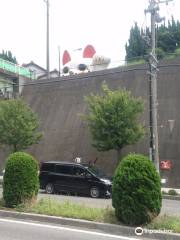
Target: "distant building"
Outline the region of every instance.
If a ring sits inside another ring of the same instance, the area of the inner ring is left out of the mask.
[[[47,79],[47,73],[46,69],[45,69],[42,67],[38,65],[32,61],[31,62],[27,64],[23,64],[22,66],[26,68],[32,72],[32,73],[36,75],[37,79]],[[54,69],[54,70],[50,72],[50,78],[54,78],[59,77],[59,71],[56,69]]]
[[[52,70],[54,71],[50,71],[50,78],[55,78],[59,77],[59,71],[56,69]],[[40,80],[44,79],[47,79],[47,73],[44,74],[38,77],[38,79],[42,79]]]
[[[38,65],[32,61],[31,62],[27,64],[25,64],[21,65],[25,68],[26,68],[36,75],[37,79],[41,76],[45,74],[46,74],[46,69],[45,69],[42,67]]]
[[[0,99],[8,99],[12,97],[13,93],[13,84],[14,86],[13,78],[12,80],[4,79],[1,77],[0,78]]]
[[[0,98],[3,99],[8,99],[16,96],[21,93],[24,85],[25,80],[33,80],[37,79],[37,78],[34,73],[35,70],[38,76],[38,73],[39,75],[41,70],[41,76],[42,75],[42,71],[46,70],[37,65],[32,62],[29,64],[24,64],[26,67],[15,64],[9,61],[3,60],[5,59],[0,58]]]

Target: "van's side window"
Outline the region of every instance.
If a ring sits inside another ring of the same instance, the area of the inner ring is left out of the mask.
[[[72,166],[64,165],[56,165],[56,172],[59,173],[68,175],[72,175]]]
[[[54,164],[50,164],[46,163],[47,164],[42,164],[41,169],[41,171],[47,171],[54,172]]]
[[[78,176],[85,176],[86,171],[82,168],[78,167],[74,167],[73,175]]]

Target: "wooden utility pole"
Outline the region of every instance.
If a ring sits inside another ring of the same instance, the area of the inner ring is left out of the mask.
[[[167,0],[163,1],[157,0],[149,0],[149,5],[147,10],[145,10],[145,13],[150,13],[151,15],[151,52],[149,56],[149,60],[150,70],[149,75],[150,73],[150,77],[149,81],[150,81],[149,87],[150,97],[150,130],[150,157],[154,163],[155,166],[157,171],[159,172],[159,160],[158,141],[158,134],[157,113],[157,108],[158,104],[157,97],[157,70],[158,72],[157,66],[158,62],[156,52],[156,23],[160,22],[165,18],[160,18],[158,11],[159,11],[159,4],[164,3],[169,4],[167,3],[174,0]]]

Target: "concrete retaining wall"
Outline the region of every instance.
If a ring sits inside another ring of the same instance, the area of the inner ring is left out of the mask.
[[[149,105],[148,101],[149,97],[148,86],[147,66],[140,65],[124,68],[119,68],[61,78],[59,79],[52,79],[49,82],[45,80],[41,81],[36,81],[34,85],[28,85],[23,88],[23,97],[38,114],[41,122],[41,129],[44,133],[44,137],[39,144],[30,148],[30,152],[41,161],[53,160],[70,161],[77,156],[81,157],[85,163],[98,157],[98,164],[107,172],[111,175],[114,171],[116,164],[116,152],[112,151],[101,153],[91,146],[91,139],[86,125],[81,118],[79,114],[86,113],[87,109],[86,105],[84,101],[84,96],[100,91],[101,84],[105,81],[111,89],[124,88],[131,90],[134,96],[140,96],[144,99],[145,105],[145,111],[141,120],[147,128],[149,125]],[[161,160],[168,159],[172,161],[173,165],[172,171],[162,171],[162,177],[167,179],[167,183],[163,187],[173,187],[180,188],[180,161],[179,159],[180,153],[180,70],[180,59],[172,60],[160,64],[158,78],[158,119],[159,141],[159,151]],[[137,152],[149,155],[149,137],[147,132],[146,137],[140,142],[134,146],[130,146],[124,149],[123,154],[130,152]],[[173,129],[170,129],[170,120],[174,120],[174,124]]]

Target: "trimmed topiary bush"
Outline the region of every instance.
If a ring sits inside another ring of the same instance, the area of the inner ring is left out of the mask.
[[[7,160],[4,177],[3,186],[3,196],[5,203],[6,207],[13,207],[23,203],[30,202],[36,198],[39,188],[38,167],[38,162],[30,155],[26,153],[22,152],[18,152],[10,155]]]
[[[115,213],[117,218],[124,223],[130,225],[135,226],[143,224],[148,223],[155,217],[160,213],[162,202],[161,188],[161,184],[160,177],[155,168],[152,162],[146,157],[142,155],[136,154],[128,154],[120,163],[116,171],[113,179],[112,198],[113,207],[115,208]]]

